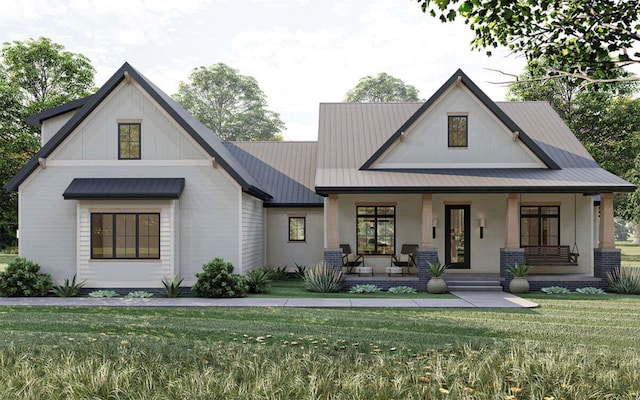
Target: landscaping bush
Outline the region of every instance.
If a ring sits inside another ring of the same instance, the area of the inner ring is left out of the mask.
[[[382,289],[377,286],[373,284],[363,284],[361,285],[357,285],[350,288],[349,293],[361,294],[364,293],[376,293],[381,291]]]
[[[226,264],[222,258],[218,257],[203,265],[203,272],[196,274],[197,280],[191,289],[196,295],[201,297],[218,298],[223,297],[227,298],[236,297],[245,297],[248,291],[248,286],[244,277],[238,274],[233,274],[234,265],[228,261]]]
[[[599,288],[591,287],[586,287],[582,288],[578,288],[574,291],[581,294],[598,295],[602,295],[606,294],[606,292]]]
[[[74,275],[72,281],[69,281],[69,278],[65,279],[63,285],[57,285],[50,291],[55,295],[62,297],[74,297],[79,295],[81,289],[85,286],[86,282],[84,279],[82,282],[76,282],[76,275]]]
[[[397,294],[416,294],[417,290],[411,287],[405,286],[395,286],[397,287],[392,287],[388,289],[389,294],[390,293]]]
[[[129,298],[148,298],[153,297],[153,294],[149,292],[143,291],[132,291],[134,292],[129,292],[126,297]]]
[[[91,292],[87,295],[92,298],[111,298],[118,297],[118,293],[113,290],[98,290]]]
[[[617,268],[607,273],[607,275],[609,282],[608,290],[616,293],[625,294],[640,294],[640,267],[620,267],[622,268]]]
[[[344,279],[344,274],[333,267],[322,263],[315,266],[305,269],[304,282],[304,287],[308,290],[314,292],[325,293],[338,292],[342,287]]]
[[[296,279],[304,279],[304,277],[305,271],[307,267],[296,264],[295,280]]]
[[[274,266],[268,266],[264,268],[267,269],[270,273],[270,279],[273,281],[277,281],[284,280],[288,279],[288,275],[286,271],[287,267],[285,266],[280,267]]]
[[[19,257],[9,262],[6,270],[0,273],[0,296],[9,297],[36,297],[45,296],[53,289],[53,283],[50,274],[39,273],[40,267],[38,263]]]
[[[257,294],[266,293],[270,287],[271,279],[271,271],[267,269],[262,268],[251,271],[247,274],[245,278],[248,286],[249,293]]]
[[[178,280],[178,276],[174,276],[171,281],[165,277],[161,280],[164,288],[165,295],[169,298],[176,298],[182,296],[183,293],[181,287],[180,287],[183,281],[183,279]]]
[[[564,287],[554,286],[550,286],[552,287],[545,287],[540,290],[543,292],[549,294],[569,294],[570,290]]]

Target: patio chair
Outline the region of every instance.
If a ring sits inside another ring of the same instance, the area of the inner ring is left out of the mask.
[[[404,275],[404,270],[406,267],[407,274],[410,273],[410,270],[413,266],[417,268],[416,257],[418,246],[417,244],[403,244],[400,254],[391,256],[391,265],[387,269],[388,275],[400,273],[402,275]]]
[[[353,269],[358,267],[362,264],[364,260],[362,255],[353,254],[349,244],[341,244],[340,246],[342,249],[343,256],[342,257],[343,267],[347,267],[347,273],[354,273]]]

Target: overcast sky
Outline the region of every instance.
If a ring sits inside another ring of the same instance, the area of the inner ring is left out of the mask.
[[[96,83],[100,87],[126,60],[169,95],[176,92],[179,81],[185,81],[193,68],[222,62],[256,79],[266,95],[270,109],[279,113],[287,128],[284,134],[285,140],[315,140],[317,136],[318,106],[320,102],[340,102],[361,77],[386,72],[418,88],[421,97],[426,99],[456,71],[459,67],[494,100],[504,100],[506,87],[489,83],[508,79],[488,68],[519,74],[525,65],[524,59],[499,50],[490,58],[482,52],[469,50],[472,33],[463,23],[444,24],[422,13],[415,0],[189,0],[172,1],[152,0],[18,0],[0,0],[0,42],[23,40],[45,36],[65,46],[67,50],[86,55],[97,70]]]

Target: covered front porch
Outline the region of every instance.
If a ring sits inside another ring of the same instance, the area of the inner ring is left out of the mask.
[[[342,269],[344,255],[340,245],[348,243],[355,254],[363,255],[363,266],[369,267],[364,274],[347,274],[346,285],[373,284],[385,289],[395,286],[409,286],[423,291],[430,277],[427,271],[428,263],[438,260],[452,265],[445,276],[450,287],[478,287],[482,290],[506,289],[512,277],[507,271],[508,266],[527,261],[523,242],[537,240],[540,247],[567,247],[580,253],[573,262],[562,263],[537,261],[532,265],[528,276],[532,290],[557,285],[573,289],[587,286],[606,287],[606,272],[620,265],[620,251],[614,248],[613,233],[613,193],[604,193],[599,196],[600,202],[594,203],[594,196],[578,193],[553,194],[547,193],[459,194],[425,193],[421,194],[381,194],[375,195],[353,194],[332,194],[325,201],[325,262]],[[388,267],[392,265],[391,256],[399,254],[402,244],[415,243],[418,248],[414,255],[416,268],[405,270],[403,274],[388,274]],[[376,246],[363,247],[363,236],[367,244],[374,238]],[[527,215],[536,209],[541,215],[536,219]],[[365,228],[374,233],[370,237],[363,234]],[[367,207],[374,215],[362,214]],[[380,211],[370,207],[390,207]],[[555,214],[548,212],[549,208],[557,210]],[[540,235],[532,240],[535,231]]]

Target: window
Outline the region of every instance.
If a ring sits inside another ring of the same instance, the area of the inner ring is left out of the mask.
[[[141,159],[141,123],[118,123],[118,133],[119,141],[118,147],[119,159]]]
[[[467,116],[448,116],[448,147],[468,147],[467,139],[468,135],[467,134],[468,131],[467,126]]]
[[[521,237],[520,239],[522,247],[531,246],[558,246],[560,237],[559,214],[560,206],[522,206],[520,210],[520,233]]]
[[[388,255],[395,254],[395,206],[357,206],[357,254],[369,254]]]
[[[289,217],[289,241],[306,241],[306,217]]]
[[[160,213],[91,213],[91,259],[160,259]]]

